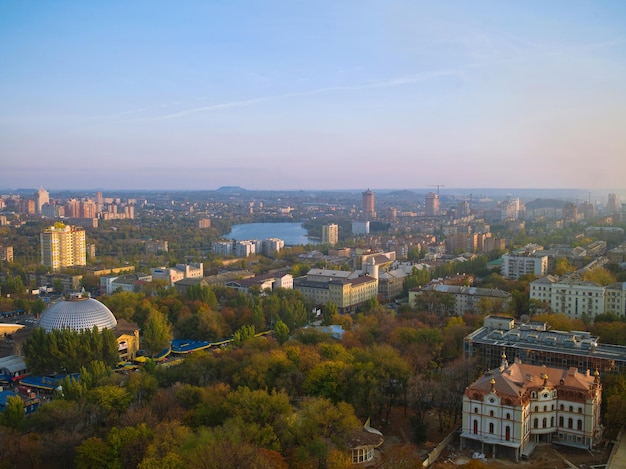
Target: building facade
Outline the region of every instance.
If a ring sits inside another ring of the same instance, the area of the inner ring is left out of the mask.
[[[426,195],[425,202],[425,206],[426,216],[434,217],[439,215],[439,196],[436,192],[431,192]]]
[[[467,388],[463,397],[463,418],[461,438],[461,448],[474,448],[493,457],[505,456],[519,461],[521,457],[530,455],[538,442],[556,443],[590,450],[600,441],[602,430],[600,418],[602,397],[602,387],[598,372],[591,374],[588,369],[584,374],[574,368],[566,370],[541,366],[528,365],[518,361],[510,365],[503,354],[501,366],[487,372]]]
[[[11,246],[6,246],[0,245],[0,261],[7,262],[13,262],[13,247]]]
[[[43,206],[50,203],[49,194],[45,189],[41,188],[35,193],[35,208],[36,214],[41,215]]]
[[[530,283],[530,291],[529,296],[531,300],[538,300],[548,305],[553,312],[564,314],[573,319],[582,319],[586,317],[592,320],[597,315],[606,312],[607,288],[593,282],[580,280],[574,278],[559,280],[556,276],[548,275]],[[618,288],[618,283],[611,287],[610,306],[617,305],[618,296],[623,298],[623,288]],[[623,304],[619,305],[620,310],[613,311],[623,317],[626,312],[623,308]]]
[[[502,290],[441,284],[437,284],[414,288],[409,291],[409,304],[414,308],[419,296],[433,292],[451,296],[454,300],[451,311],[447,311],[456,315],[462,315],[469,312],[479,312],[479,306],[481,299],[486,299],[490,301],[499,301],[501,309],[506,309],[511,301],[511,294]]]
[[[61,223],[57,223],[50,227],[40,234],[41,260],[42,264],[49,267],[54,271],[67,267],[86,265],[86,241],[84,229],[79,228]]]
[[[375,196],[373,191],[368,190],[362,193],[362,207],[364,215],[367,219],[371,219],[376,217],[375,206]]]
[[[270,238],[263,240],[261,244],[262,248],[262,252],[264,256],[270,257],[274,257],[283,249],[285,245],[284,240],[277,238]]]
[[[378,292],[378,279],[358,271],[350,272],[319,269],[311,269],[307,275],[293,280],[293,289],[301,292],[304,297],[316,305],[324,305],[330,302],[336,305],[341,313],[350,313],[369,300],[377,298]]]
[[[370,222],[368,221],[362,222],[364,221],[353,221],[351,225],[352,227],[352,233],[356,235],[362,235],[369,234],[370,232]]]
[[[338,241],[338,226],[339,225],[335,224],[322,225],[322,244],[326,244],[330,246],[334,246]]]
[[[527,275],[533,275],[536,277],[542,277],[548,273],[549,263],[549,257],[546,255],[530,253],[518,254],[520,255],[512,254],[502,255],[502,266],[501,273],[505,278],[517,280],[521,277]]]
[[[513,318],[500,316],[487,316],[484,321],[484,326],[464,337],[464,355],[466,359],[476,359],[479,365],[485,369],[495,368],[500,364],[502,352],[511,360],[518,359],[527,364],[567,369],[574,367],[580,370],[598,370],[602,373],[626,373],[626,347],[600,343],[599,338],[585,331],[558,331],[549,330],[547,324],[538,322],[518,323]]]

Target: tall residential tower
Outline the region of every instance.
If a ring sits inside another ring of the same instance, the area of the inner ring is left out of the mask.
[[[322,225],[322,244],[327,244],[333,247],[338,241],[338,224],[330,224],[328,225]]]
[[[374,192],[368,190],[362,193],[362,207],[364,214],[367,219],[371,219],[376,217],[375,206],[375,201]]]
[[[86,241],[84,229],[71,226],[60,223],[55,223],[55,225],[48,228],[42,232],[40,236],[41,248],[41,263],[55,271],[65,267],[86,265]]]

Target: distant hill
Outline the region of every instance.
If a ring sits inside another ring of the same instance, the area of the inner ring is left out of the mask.
[[[562,209],[566,202],[562,200],[556,199],[546,199],[538,198],[525,204],[526,208],[531,210],[544,208],[557,209]]]
[[[235,193],[246,192],[247,190],[239,186],[223,186],[219,188],[218,187],[217,192]]]
[[[414,192],[407,190],[401,190],[399,191],[393,191],[388,193],[388,196],[396,199],[403,200],[412,200],[416,198],[417,194]]]

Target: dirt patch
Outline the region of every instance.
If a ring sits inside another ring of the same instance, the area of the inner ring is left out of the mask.
[[[610,447],[589,451],[564,446],[545,444],[540,444],[535,449],[528,460],[516,462],[512,460],[487,458],[481,460],[486,468],[493,469],[517,469],[521,467],[536,469],[572,469],[569,463],[580,469],[588,469],[594,466],[606,464],[610,454]],[[457,437],[433,467],[440,469],[456,468],[472,460],[473,450],[459,450],[459,441]]]

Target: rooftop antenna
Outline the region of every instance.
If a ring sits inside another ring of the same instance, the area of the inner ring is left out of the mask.
[[[445,185],[441,184],[432,184],[434,185],[429,185],[429,187],[437,187],[437,195],[439,195],[439,191],[440,187],[445,187]]]

